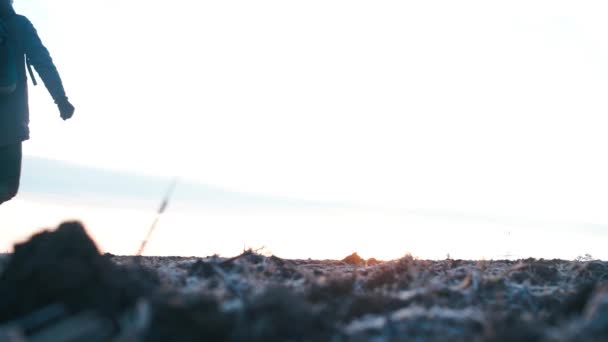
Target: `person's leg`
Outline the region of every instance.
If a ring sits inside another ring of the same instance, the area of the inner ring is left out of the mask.
[[[0,147],[0,204],[10,200],[17,194],[19,187],[21,171],[22,153],[22,143],[14,144]]]

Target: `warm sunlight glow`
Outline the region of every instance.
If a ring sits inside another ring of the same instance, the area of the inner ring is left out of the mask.
[[[202,206],[195,212],[169,211],[149,247],[149,254],[235,254],[245,246],[262,247],[287,257],[340,258],[355,251],[367,257],[394,258],[409,252],[421,257],[493,258],[500,255],[573,257],[583,253],[604,253],[598,246],[608,232],[608,160],[605,156],[608,143],[608,79],[607,2],[598,1],[573,2],[552,0],[495,2],[481,1],[435,1],[431,2],[314,0],[299,2],[279,0],[248,1],[134,0],[16,0],[16,9],[30,17],[52,54],[77,111],[73,120],[63,123],[43,86],[31,89],[31,140],[24,144],[24,154],[141,175],[177,177],[238,192],[312,201],[326,207],[311,211],[267,208],[243,215],[238,209],[214,211]],[[0,209],[2,225],[12,227],[6,241],[24,237],[33,227],[50,226],[67,217],[83,218],[104,250],[132,254],[153,218],[154,206],[147,211],[107,203],[107,210],[81,204],[77,196],[68,204],[32,201],[38,190],[32,187],[30,196]],[[328,202],[368,208],[341,211]],[[107,196],[120,197],[130,189],[125,184]],[[47,177],[42,170],[31,170],[41,182]]]
[[[215,254],[231,256],[241,253],[244,248],[261,249],[261,253],[272,254],[285,258],[341,259],[356,251],[363,257],[389,260],[401,257],[408,253],[420,258],[443,259],[447,257],[466,259],[491,259],[535,257],[572,259],[587,253],[599,258],[608,259],[602,234],[588,230],[576,230],[562,225],[542,223],[519,225],[494,224],[482,221],[445,219],[381,212],[353,212],[345,210],[335,210],[240,213],[201,207],[200,213],[169,214],[162,218],[145,251],[145,255],[163,255],[206,256]],[[154,211],[128,210],[106,207],[87,207],[55,200],[28,198],[14,201],[0,208],[4,226],[3,235],[7,237],[0,246],[0,251],[11,251],[10,241],[21,241],[40,228],[52,228],[65,219],[77,217],[88,223],[87,228],[102,250],[120,255],[129,255],[135,253],[154,217]],[[37,212],[37,216],[28,216],[27,212]]]

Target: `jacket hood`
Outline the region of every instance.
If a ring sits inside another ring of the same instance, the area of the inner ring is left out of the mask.
[[[0,0],[0,18],[7,18],[16,14],[10,1],[11,0]]]

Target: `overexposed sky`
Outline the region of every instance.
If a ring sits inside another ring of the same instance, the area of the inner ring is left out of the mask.
[[[14,0],[17,10],[31,19],[55,59],[69,96],[78,109],[73,120],[63,123],[44,87],[32,88],[32,139],[26,144],[25,153],[114,169],[125,169],[147,174],[176,175],[236,190],[315,200],[339,200],[394,207],[521,217],[560,219],[608,225],[608,133],[608,21],[604,20],[608,5],[603,1],[300,1]]]

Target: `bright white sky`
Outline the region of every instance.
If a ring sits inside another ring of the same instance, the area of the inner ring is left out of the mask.
[[[237,190],[317,200],[342,200],[398,207],[608,223],[608,95],[608,4],[604,1],[352,1],[312,0],[300,1],[14,0],[17,10],[31,19],[54,58],[77,110],[74,120],[64,123],[43,86],[32,90],[32,136],[25,153],[108,168],[132,170],[143,173],[181,176]]]

